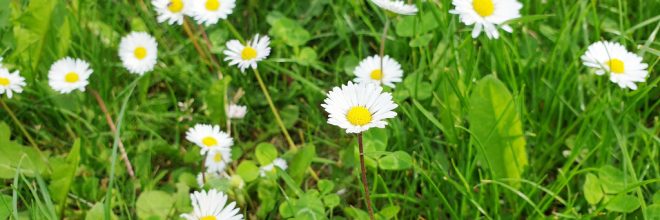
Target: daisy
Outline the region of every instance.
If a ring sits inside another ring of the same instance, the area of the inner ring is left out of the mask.
[[[642,63],[642,57],[626,50],[626,49],[623,45],[614,42],[600,41],[589,46],[586,52],[581,58],[585,66],[594,68],[597,75],[602,75],[606,73],[609,73],[611,81],[617,84],[622,88],[629,88],[633,90],[637,89],[635,82],[644,82],[649,72],[645,69],[649,66],[645,63]]]
[[[270,163],[270,164],[263,166],[259,168],[260,174],[262,177],[266,176],[267,172],[276,172],[276,171],[275,167],[279,167],[280,169],[285,170],[288,168],[287,162],[283,159],[279,158],[277,158]]]
[[[0,95],[6,93],[8,98],[12,98],[13,93],[21,93],[23,90],[23,88],[26,84],[24,78],[19,75],[19,71],[15,71],[11,74],[7,69],[2,67],[0,63]],[[0,62],[2,58],[0,56]]]
[[[189,14],[192,7],[192,2],[189,0],[152,0],[152,4],[155,8],[158,15],[157,19],[160,24],[166,21],[171,25],[177,23],[175,24],[181,25],[184,19],[184,15]]]
[[[182,214],[181,217],[187,220],[244,220],[243,215],[239,213],[240,209],[236,207],[236,203],[232,202],[226,206],[228,198],[225,194],[214,189],[212,189],[207,192],[203,191],[195,192],[191,194],[191,199],[193,208],[193,212],[188,214]]]
[[[235,119],[241,119],[245,116],[247,111],[247,107],[245,106],[238,105],[234,104],[230,104],[230,105],[228,108],[227,116],[230,118]]]
[[[499,34],[496,25],[500,27],[511,34],[512,28],[508,25],[500,25],[507,21],[521,16],[519,11],[523,5],[516,0],[453,0],[452,3],[455,7],[455,9],[448,11],[453,14],[458,14],[462,22],[468,25],[476,24],[472,32],[472,37],[475,38],[481,34],[482,29],[484,29],[488,38],[499,38]]]
[[[371,0],[371,2],[384,9],[392,12],[397,14],[406,15],[412,15],[417,14],[418,10],[416,6],[411,4],[405,4],[405,2],[400,0]]]
[[[125,68],[130,72],[136,74],[141,75],[152,70],[157,62],[157,41],[151,36],[144,32],[133,32],[122,38],[119,47],[119,55]]]
[[[223,148],[230,148],[233,144],[233,139],[226,133],[221,131],[219,126],[215,125],[198,124],[186,131],[186,139],[189,141],[194,143],[201,148],[200,153],[203,155],[207,152],[211,150],[215,150]]]
[[[192,11],[192,15],[198,23],[207,25],[212,25],[217,23],[221,19],[226,19],[229,14],[231,14],[235,6],[235,0],[194,0]]]
[[[375,56],[368,57],[361,61],[354,71],[357,77],[354,81],[358,83],[374,83],[378,85],[383,84],[392,88],[396,87],[393,83],[402,81],[403,72],[399,63],[395,60],[386,55],[382,58],[378,55],[373,55]],[[380,64],[382,59],[382,65]]]
[[[393,110],[398,106],[392,100],[392,95],[386,92],[382,93],[382,87],[370,83],[354,84],[350,81],[348,84],[333,88],[328,94],[322,106],[329,115],[328,123],[346,129],[346,133],[360,133],[374,127],[382,128],[387,124],[386,119],[395,117],[397,115]]]
[[[48,74],[50,87],[59,92],[63,94],[69,93],[76,89],[81,91],[85,91],[85,87],[89,84],[88,79],[93,72],[90,68],[90,64],[83,60],[66,57],[55,62],[51,67]]]
[[[225,61],[230,61],[229,65],[238,65],[242,72],[244,72],[246,68],[250,67],[253,68],[257,68],[257,62],[264,60],[270,53],[271,49],[269,46],[270,40],[268,36],[264,36],[260,37],[258,33],[251,41],[248,41],[246,45],[241,44],[238,40],[231,40],[226,43],[227,50],[223,51],[226,56]]]
[[[231,149],[229,148],[220,148],[216,149],[210,150],[206,157],[205,164],[207,168],[207,172],[223,172],[226,166],[230,161],[231,163]]]

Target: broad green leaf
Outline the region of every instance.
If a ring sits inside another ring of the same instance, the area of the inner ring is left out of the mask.
[[[296,122],[298,121],[300,112],[299,107],[296,105],[288,105],[281,109],[280,108],[280,112],[283,123],[285,127],[289,129],[293,128]]]
[[[302,26],[298,21],[285,17],[284,15],[278,12],[273,12],[268,15],[266,20],[271,26],[269,33],[276,40],[281,40],[286,44],[292,47],[296,47],[301,46],[307,43],[311,38],[311,34],[306,30]]]
[[[329,208],[333,208],[339,206],[340,202],[340,198],[339,195],[335,194],[330,194],[323,196],[322,200],[323,200],[324,205]]]
[[[178,182],[176,185],[177,190],[175,196],[174,194],[175,203],[175,207],[178,212],[182,213],[186,213],[192,210],[190,196],[190,188],[186,183],[182,182]]]
[[[520,179],[523,171],[528,162],[524,139],[520,114],[516,111],[514,100],[511,94],[503,83],[493,76],[489,75],[478,81],[471,95],[470,100],[469,118],[470,128],[477,152],[479,153],[482,164],[486,165],[490,169],[493,174],[493,178],[503,178]],[[517,182],[512,183],[516,188],[521,185]]]
[[[334,189],[335,185],[335,184],[333,181],[324,179],[320,179],[317,184],[317,188],[319,189],[320,193],[324,195],[329,193]]]
[[[263,142],[259,144],[258,144],[255,150],[255,155],[259,164],[262,166],[267,165],[273,162],[278,156],[278,152],[275,146],[274,145],[270,143]]]
[[[378,215],[378,217],[383,217],[380,219],[384,219],[388,220],[394,218],[399,212],[401,208],[398,206],[389,206],[380,210],[376,215]]]
[[[253,181],[258,177],[259,173],[259,169],[255,163],[256,162],[254,162],[250,160],[243,160],[239,165],[236,170],[237,174],[242,177],[245,182],[249,182]]]
[[[80,139],[76,139],[71,149],[69,154],[65,160],[57,160],[51,159],[51,165],[53,172],[51,176],[51,181],[49,186],[49,190],[54,201],[60,202],[62,206],[67,195],[74,180],[77,168],[79,164],[80,158]]]
[[[43,160],[37,151],[33,148],[29,148],[9,140],[11,133],[8,126],[2,122],[0,122],[0,179],[13,179],[20,164],[20,172],[24,175],[29,176],[33,176],[37,173],[41,173],[45,168],[46,166]]]
[[[314,190],[310,190],[303,195],[298,199],[291,199],[285,202],[280,205],[279,210],[281,217],[293,217],[298,220],[320,220],[327,219],[325,212],[324,205],[322,201],[319,197],[318,192]]]
[[[304,47],[296,56],[296,61],[300,64],[304,66],[308,66],[315,63],[317,60],[317,54],[314,49],[313,49],[310,47]]]
[[[13,210],[12,205],[12,197],[4,194],[0,194],[0,219],[9,219],[9,217],[11,214]]]
[[[603,190],[602,190],[600,182],[597,176],[590,173],[588,174],[587,174],[585,182],[583,186],[583,192],[585,196],[585,198],[589,204],[594,205],[598,203],[602,199],[603,195]]]
[[[14,27],[13,31],[16,42],[16,49],[13,56],[25,61],[30,61],[30,65],[35,69],[39,63],[50,63],[61,56],[65,55],[70,45],[70,30],[67,15],[66,2],[62,1],[40,0],[32,0],[23,11],[14,21]]]
[[[616,212],[629,213],[630,213],[638,209],[640,206],[639,200],[635,197],[630,195],[619,195],[609,200],[605,208],[610,211]]]
[[[652,198],[653,203],[658,204],[660,204],[660,191],[659,191],[655,192],[655,193]]]
[[[409,42],[409,46],[412,47],[427,47],[429,43],[433,38],[434,35],[429,33],[430,34],[425,34],[415,38]]]
[[[307,144],[300,148],[290,163],[287,171],[294,180],[299,186],[303,181],[304,177],[313,160],[316,156],[316,150],[315,145],[311,144]]]
[[[215,80],[212,84],[204,94],[204,103],[206,104],[209,115],[212,123],[217,124],[225,124],[227,118],[225,108],[225,104],[230,104],[225,102],[225,98],[226,91],[229,86],[231,80],[231,76],[226,76],[221,80]]]
[[[348,207],[343,209],[344,213],[351,219],[356,219],[363,220],[370,219],[368,212],[354,207]]]
[[[376,168],[378,165],[378,159],[382,155],[386,153],[386,151],[388,140],[387,131],[384,129],[379,129],[371,129],[363,133],[363,143],[365,158],[365,163],[367,167]],[[354,142],[354,157],[356,160],[356,164],[359,159],[359,146],[356,138]]]
[[[378,160],[378,164],[381,169],[386,170],[403,170],[408,169],[412,167],[412,157],[407,153],[403,151],[397,151],[395,152],[386,154]]]
[[[599,169],[599,178],[603,189],[605,193],[610,194],[616,194],[622,192],[626,187],[624,173],[620,170],[610,165],[605,165]],[[628,185],[632,184],[631,179],[628,179]]]
[[[268,180],[264,180],[259,183],[257,191],[260,205],[257,211],[257,216],[261,219],[265,219],[271,213],[272,213],[276,206],[279,192],[277,189],[277,185],[272,181]]]
[[[660,204],[652,204],[646,208],[646,215],[647,219],[651,219],[655,220],[660,219]]]
[[[174,207],[175,202],[173,197],[169,194],[165,192],[156,190],[154,191],[147,191],[142,193],[138,198],[136,203],[137,213],[139,219],[146,219],[153,218],[154,216],[160,219],[166,219],[170,212]]]
[[[96,202],[98,203],[94,204],[92,208],[87,212],[85,216],[85,220],[97,220],[104,219],[104,206],[103,202]],[[111,213],[111,220],[116,220],[119,218],[113,213]]]
[[[424,13],[420,20],[420,16],[406,16],[399,20],[396,24],[395,30],[397,35],[404,37],[412,37],[416,33],[425,33],[434,29],[438,26],[437,20],[435,18],[432,13]]]

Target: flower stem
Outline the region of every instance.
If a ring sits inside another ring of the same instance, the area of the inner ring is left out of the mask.
[[[36,143],[32,137],[27,131],[23,125],[17,118],[14,113],[8,106],[1,97],[0,99],[0,103],[10,116],[14,122],[19,128],[24,135],[25,137],[32,146],[34,148],[41,154],[41,152]]]
[[[244,45],[245,41],[237,30],[233,25],[232,23],[225,19],[224,22],[226,25],[230,30],[234,36],[235,37],[242,43],[243,43]]]
[[[385,43],[387,39],[387,34],[389,27],[390,20],[388,16],[386,16],[385,21],[383,32],[382,36],[381,37],[380,52],[379,50],[380,60],[380,70],[383,71],[383,63],[385,47]]]
[[[276,120],[290,147],[290,149],[297,149],[297,148],[283,123],[277,109],[274,104],[266,87],[262,80],[262,79],[259,72],[257,68],[253,68],[254,72],[260,86],[267,100],[272,112],[274,115]]]
[[[366,174],[365,164],[364,159],[363,140],[362,133],[358,133],[359,152],[361,169],[361,176],[364,188],[365,196],[365,198],[368,210],[370,217],[371,220],[375,219],[371,203],[370,195],[368,185]]]
[[[110,115],[104,102],[97,91],[92,89],[90,89],[91,94],[94,96],[100,108],[104,114],[107,122],[113,134],[116,134],[117,132],[116,126],[114,124],[111,116]],[[135,174],[132,165],[129,160],[124,146],[120,138],[118,138],[118,145],[121,153],[122,159],[124,162],[128,173],[131,178],[135,179]]]
[[[205,64],[211,68],[209,64],[208,58],[206,56],[204,52],[200,46],[199,45],[193,33],[190,25],[187,19],[185,17],[184,19],[183,26],[184,30],[193,44],[198,53],[201,57]]]

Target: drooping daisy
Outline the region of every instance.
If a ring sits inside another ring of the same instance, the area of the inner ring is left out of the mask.
[[[229,118],[236,119],[241,119],[245,116],[247,111],[247,107],[245,106],[238,105],[234,104],[230,104],[230,105],[228,108],[227,115]]]
[[[230,61],[229,65],[238,65],[242,72],[244,72],[246,68],[250,67],[253,68],[257,68],[257,62],[264,60],[270,53],[271,49],[269,46],[270,40],[268,36],[264,36],[260,37],[258,33],[252,40],[248,41],[246,45],[241,44],[238,40],[231,40],[226,43],[227,50],[223,51],[226,56],[225,61]]]
[[[401,82],[403,73],[401,66],[397,61],[393,59],[386,55],[382,59],[382,66],[381,63],[381,57],[378,55],[373,55],[375,56],[368,57],[361,61],[354,71],[357,77],[354,81],[358,83],[374,83],[378,85],[383,84],[392,88],[395,87],[394,83]]]
[[[210,150],[206,157],[205,164],[206,167],[208,172],[223,172],[226,166],[230,161],[231,163],[231,149],[229,148],[220,148],[216,149]]]
[[[497,29],[497,26],[510,33],[514,30],[508,25],[500,25],[507,21],[521,16],[519,11],[523,5],[516,0],[453,0],[452,3],[455,7],[455,9],[448,11],[453,14],[458,14],[462,22],[468,25],[476,24],[472,32],[472,37],[475,38],[479,36],[483,29],[485,31],[488,38],[499,38],[499,33]]]
[[[417,14],[418,10],[416,6],[411,4],[406,4],[404,1],[400,0],[371,0],[371,2],[386,10],[390,11],[397,14],[406,15],[412,15]]]
[[[144,32],[133,32],[122,38],[119,47],[119,55],[125,68],[132,73],[141,75],[152,70],[157,62],[157,41],[151,36]]]
[[[226,133],[221,131],[219,126],[216,125],[198,124],[186,131],[186,139],[189,141],[194,143],[201,148],[200,153],[203,155],[210,150],[214,150],[222,148],[230,148],[233,144],[233,139]]]
[[[611,81],[617,84],[622,88],[629,88],[633,90],[637,89],[636,82],[644,82],[648,74],[647,67],[649,66],[643,62],[642,57],[626,50],[624,46],[615,42],[599,41],[589,46],[587,51],[581,58],[585,66],[594,68],[597,75],[602,75],[606,73],[609,73]]]
[[[270,164],[262,166],[259,168],[260,174],[262,177],[266,176],[267,172],[274,172],[276,171],[275,167],[279,167],[280,169],[285,170],[288,168],[287,162],[283,159],[279,158],[277,158],[270,163]]]
[[[235,0],[194,0],[194,3],[192,11],[192,15],[198,23],[207,25],[212,25],[217,23],[221,19],[226,19],[229,14],[231,14],[235,6]]]
[[[240,208],[236,208],[236,203],[232,202],[227,205],[228,199],[225,194],[214,189],[210,189],[208,192],[204,191],[195,192],[191,194],[191,198],[193,209],[192,213],[186,214],[182,214],[181,217],[187,220],[243,220],[243,216],[240,212]]]
[[[51,67],[48,74],[50,87],[59,92],[63,94],[69,93],[76,89],[81,91],[85,91],[85,87],[89,84],[88,79],[93,72],[90,68],[90,64],[83,60],[66,57],[55,62]]]
[[[2,67],[0,63],[0,95],[6,93],[8,98],[12,98],[13,93],[20,93],[23,91],[23,87],[26,85],[25,80],[22,76],[19,75],[19,71],[9,72],[8,69]],[[0,62],[2,58],[0,56]]]
[[[397,114],[393,111],[398,105],[392,101],[392,95],[386,92],[382,93],[382,87],[368,83],[354,84],[348,81],[348,84],[333,88],[328,94],[322,106],[329,115],[328,123],[339,127],[345,129],[347,133],[360,133],[374,127],[382,128],[387,124],[386,119],[395,117]]]
[[[158,15],[157,19],[160,24],[167,21],[170,25],[175,24],[182,25],[184,18],[184,16],[190,13],[192,6],[192,2],[189,0],[152,0],[152,4],[155,8]]]

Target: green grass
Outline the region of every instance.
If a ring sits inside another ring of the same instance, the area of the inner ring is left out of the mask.
[[[503,33],[499,40],[489,40],[484,35],[472,40],[469,28],[447,11],[453,8],[450,0],[415,1],[421,12],[413,17],[393,17],[384,52],[401,62],[405,80],[393,90],[398,116],[384,129],[372,132],[374,137],[386,138],[386,152],[404,151],[413,157],[413,166],[402,170],[369,169],[368,175],[375,211],[400,209],[392,219],[428,219],[617,218],[642,219],[660,215],[660,96],[658,72],[660,44],[656,39],[660,25],[660,1],[639,0],[563,1],[523,0],[522,18],[512,22],[513,34]],[[217,78],[218,68],[229,81],[229,100],[240,88],[246,93],[238,102],[249,107],[246,118],[232,121],[231,134],[235,140],[234,161],[230,167],[233,173],[242,161],[253,160],[256,144],[271,142],[291,165],[297,153],[289,150],[252,72],[243,73],[223,61],[224,42],[235,37],[225,22],[206,28],[218,66],[203,60],[182,27],[159,24],[148,0],[144,9],[140,1],[53,1],[55,11],[48,17],[29,4],[51,7],[47,0],[0,0],[0,52],[4,65],[20,71],[27,80],[25,91],[6,101],[48,160],[41,169],[12,169],[15,158],[0,156],[3,171],[10,174],[0,189],[0,216],[80,219],[114,215],[124,219],[147,219],[138,207],[171,200],[171,207],[151,207],[163,219],[176,219],[181,212],[189,211],[188,191],[198,190],[194,178],[200,171],[198,148],[185,140],[185,130],[197,123],[218,123],[227,130],[217,106],[226,100],[214,89],[223,88]],[[304,148],[314,146],[315,154],[310,165],[319,177],[336,184],[329,194],[340,192],[340,205],[322,210],[323,216],[333,219],[364,217],[366,212],[354,149],[356,137],[326,123],[326,114],[320,106],[327,90],[353,79],[352,70],[364,57],[377,54],[386,13],[367,1],[341,0],[280,1],[240,1],[228,20],[244,39],[282,27],[287,35],[271,35],[272,55],[258,67],[295,143]],[[478,79],[494,74],[513,95],[512,109],[519,113],[529,162],[519,180],[496,178],[479,158],[480,144],[471,132],[470,97]],[[281,176],[248,182],[241,191],[221,183],[215,186],[226,190],[248,219],[281,219],[281,204],[299,198],[303,207],[321,199],[317,182],[304,167]],[[645,58],[650,75],[637,91],[620,89],[605,76],[597,76],[581,64],[580,57],[591,43],[601,40],[616,41]],[[51,63],[66,55],[89,61],[94,71],[87,89],[99,91],[121,133],[114,137],[95,98],[88,91],[61,95],[48,88],[47,73]],[[118,40],[131,31],[148,31],[159,43],[159,63],[154,71],[140,78],[125,71],[117,55]],[[57,178],[56,172],[66,161],[75,139],[81,139],[80,160],[72,179]],[[588,174],[596,175],[606,193],[603,200],[594,204],[587,203],[584,185]],[[26,146],[32,145],[3,107],[0,117],[12,132],[11,139]],[[116,149],[119,136],[136,171],[136,179],[130,179]],[[276,22],[282,14],[309,32],[309,41],[291,47],[305,35]],[[51,187],[56,178],[71,182],[62,204],[49,195],[68,188]],[[139,198],[144,191],[163,191],[169,199]],[[429,43],[411,48],[411,41],[430,34]],[[208,47],[195,24],[195,39],[206,52]],[[627,214],[616,209],[635,202],[640,206]],[[39,160],[34,151],[23,150],[32,160]],[[2,152],[12,151],[16,146],[7,142]],[[31,35],[17,32],[17,26],[30,31]],[[411,26],[401,23],[412,18]],[[615,204],[620,197],[625,205]]]

